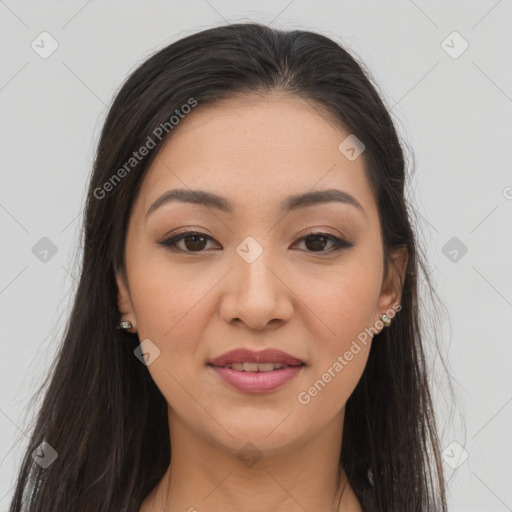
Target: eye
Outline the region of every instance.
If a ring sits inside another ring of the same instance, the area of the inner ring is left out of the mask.
[[[192,231],[176,235],[169,239],[159,242],[159,244],[169,248],[171,250],[185,252],[202,252],[206,244],[206,240],[214,240],[210,236],[200,232]],[[177,244],[182,241],[184,241],[185,250],[177,245]]]
[[[207,244],[208,240],[215,240],[211,237],[202,232],[193,231],[180,234],[158,243],[176,252],[197,253],[203,252]],[[344,248],[350,248],[354,245],[329,233],[319,232],[312,232],[299,239],[298,242],[306,242],[306,245],[310,250],[306,252],[325,253],[330,253],[335,252]],[[332,244],[331,249],[327,251],[323,250],[329,242]],[[180,247],[178,245],[179,242],[184,242],[184,246]]]
[[[317,232],[313,232],[299,239],[298,242],[306,241],[306,246],[313,249],[309,252],[333,253],[344,248],[349,248],[353,247],[353,244],[348,242],[333,235],[329,233]],[[327,251],[323,250],[328,242],[332,243],[331,249]]]

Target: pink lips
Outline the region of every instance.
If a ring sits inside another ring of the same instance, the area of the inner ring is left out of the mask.
[[[239,390],[250,393],[262,393],[272,391],[280,387],[295,377],[304,366],[303,361],[280,350],[276,349],[267,349],[260,352],[254,352],[247,349],[237,349],[226,353],[212,360],[208,363],[212,368],[226,383]],[[268,372],[250,371],[240,371],[235,369],[223,367],[234,363],[245,363],[243,362],[264,364],[265,363],[275,363],[283,365],[283,368],[273,370]]]
[[[210,361],[209,364],[216,366],[222,366],[233,363],[241,363],[245,362],[258,363],[278,363],[290,366],[303,364],[303,361],[280,350],[274,348],[270,348],[259,352],[255,352],[248,349],[238,349],[232,350]]]

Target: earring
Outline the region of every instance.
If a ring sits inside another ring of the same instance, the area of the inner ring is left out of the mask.
[[[118,324],[117,329],[125,329],[127,330],[133,328],[133,326],[131,322],[129,321],[120,321],[119,326]]]
[[[380,316],[380,318],[382,321],[385,327],[389,327],[391,323],[391,318],[386,314],[384,314]]]

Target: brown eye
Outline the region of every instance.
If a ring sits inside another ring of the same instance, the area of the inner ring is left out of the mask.
[[[326,237],[322,235],[312,235],[305,239],[307,248],[314,251],[322,251],[330,240]]]
[[[331,253],[341,249],[353,247],[354,245],[328,233],[315,232],[302,237],[298,242],[304,242],[309,252]],[[331,250],[324,250],[326,246],[330,242],[332,243]]]
[[[208,240],[214,240],[209,236],[200,232],[187,232],[175,236],[169,239],[160,242],[160,244],[173,250],[184,252],[203,252]],[[177,243],[182,241],[184,242],[180,248]]]
[[[199,235],[190,235],[183,238],[187,250],[194,251],[199,251],[205,248],[207,239],[205,236]]]

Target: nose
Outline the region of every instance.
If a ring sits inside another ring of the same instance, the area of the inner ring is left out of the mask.
[[[275,262],[265,256],[271,251],[265,251],[252,263],[246,262],[235,253],[234,260],[234,267],[227,277],[220,308],[221,317],[229,324],[244,324],[251,329],[260,330],[267,328],[276,328],[290,320],[293,313],[293,292],[288,285],[285,274]]]

